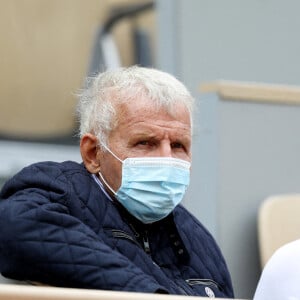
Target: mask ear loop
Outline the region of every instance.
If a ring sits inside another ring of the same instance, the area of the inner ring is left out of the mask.
[[[116,193],[110,186],[104,178],[100,171],[98,173],[101,179],[110,191],[115,195],[116,195]]]
[[[108,147],[103,144],[101,145],[115,158],[123,164],[123,161],[111,151]]]
[[[110,186],[104,178],[100,171],[98,173],[101,179],[110,191],[115,195],[116,195],[116,193]],[[123,161],[112,152],[106,145],[102,144],[103,147],[115,158],[123,164]]]

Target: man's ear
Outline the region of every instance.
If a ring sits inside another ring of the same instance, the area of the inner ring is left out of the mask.
[[[99,172],[100,168],[100,162],[101,150],[99,146],[97,137],[93,134],[87,133],[81,138],[80,145],[80,150],[83,161],[86,168],[89,172],[94,174]]]

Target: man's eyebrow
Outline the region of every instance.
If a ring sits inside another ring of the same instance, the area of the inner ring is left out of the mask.
[[[157,134],[156,134],[151,131],[146,132],[142,131],[144,132],[131,132],[132,136],[133,141],[134,140],[143,138],[152,139],[156,138],[157,136]]]
[[[130,131],[131,133],[132,134],[136,136],[154,136],[158,134],[156,133],[154,133],[152,129],[148,128],[135,128]]]

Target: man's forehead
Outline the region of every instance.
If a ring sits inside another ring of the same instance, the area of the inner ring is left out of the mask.
[[[145,120],[150,124],[155,123],[161,119],[162,121],[169,120],[178,120],[179,122],[188,124],[189,127],[191,119],[189,112],[185,105],[181,103],[174,103],[171,109],[162,105],[160,106],[155,105],[147,100],[143,99],[138,99],[135,101],[129,101],[125,103],[120,103],[117,107],[117,115],[119,123],[126,123],[131,121],[137,122],[141,122]]]

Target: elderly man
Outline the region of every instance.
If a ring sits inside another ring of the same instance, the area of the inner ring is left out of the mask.
[[[104,72],[93,79],[86,90],[81,93],[78,109],[80,120],[80,148],[83,164],[69,161],[61,163],[51,162],[38,163],[25,168],[5,184],[0,195],[0,271],[4,276],[17,279],[35,281],[56,286],[155,293],[161,293],[223,297],[233,297],[231,281],[225,262],[213,238],[195,217],[179,204],[188,188],[191,157],[191,138],[193,98],[183,85],[172,76],[161,71],[133,66],[128,68]]]

